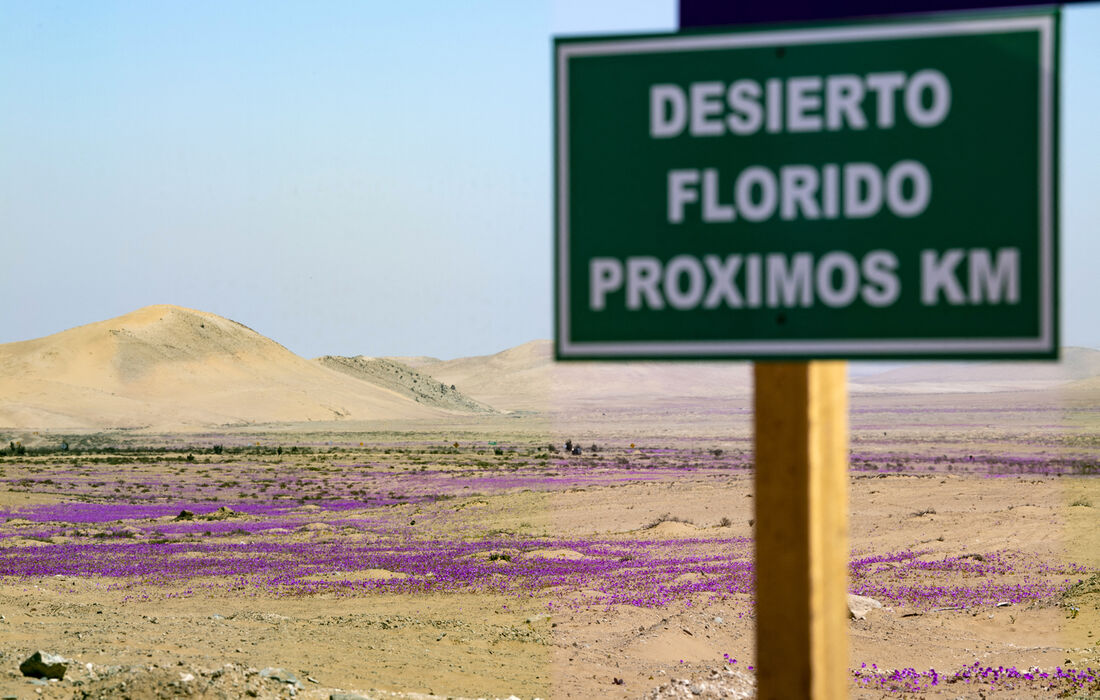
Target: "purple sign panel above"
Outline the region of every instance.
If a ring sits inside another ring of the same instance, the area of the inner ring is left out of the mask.
[[[765,3],[754,0],[679,0],[679,25],[682,29],[795,21],[800,22],[868,17],[881,17],[905,14],[1029,6],[1055,3],[1042,3],[1035,0],[873,0],[836,0],[830,3],[817,0],[771,0]],[[1067,0],[1067,2],[1080,2],[1084,0]]]

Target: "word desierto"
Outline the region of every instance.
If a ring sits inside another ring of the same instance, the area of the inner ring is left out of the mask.
[[[755,135],[762,131],[769,134],[833,132],[843,130],[893,129],[901,121],[923,128],[934,128],[948,117],[951,107],[951,86],[944,74],[932,68],[910,74],[895,72],[795,77],[784,79],[693,82],[685,88],[674,84],[657,84],[650,86],[649,134],[652,139],[670,139],[686,134],[694,138]],[[718,168],[674,169],[667,172],[667,219],[670,224],[684,223],[690,205],[704,223],[761,222],[778,215],[781,220],[854,219],[876,216],[884,206],[897,217],[910,218],[923,214],[932,197],[932,180],[925,165],[909,158],[883,168],[865,162],[817,165],[793,164],[774,169],[754,164],[724,178]]]

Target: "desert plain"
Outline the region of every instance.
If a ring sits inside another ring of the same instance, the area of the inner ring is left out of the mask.
[[[93,698],[356,698],[554,698],[753,697],[755,659],[752,373],[746,363],[555,364],[546,340],[474,358],[300,357],[249,328],[205,312],[158,305],[35,340],[0,345],[0,645],[0,697]],[[850,593],[872,599],[850,619],[850,697],[1098,697],[1100,689],[1100,351],[1066,347],[1059,363],[1004,363],[853,365],[850,374]],[[66,659],[61,680],[26,677],[19,666],[38,649]]]

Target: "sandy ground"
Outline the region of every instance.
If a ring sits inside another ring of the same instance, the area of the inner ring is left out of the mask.
[[[279,597],[220,590],[173,600],[181,585],[134,589],[106,590],[101,580],[66,576],[24,580],[6,579],[0,590],[0,652],[9,674],[0,680],[0,692],[21,694],[31,689],[13,667],[35,648],[51,650],[96,666],[153,666],[186,672],[233,664],[241,668],[284,667],[306,682],[305,697],[327,697],[333,688],[352,689],[370,697],[380,690],[457,696],[636,697],[669,676],[704,676],[728,654],[745,666],[753,664],[753,625],[746,600],[655,609],[622,606],[582,608],[544,616],[546,602],[506,596],[458,594]],[[1100,569],[1100,541],[1094,509],[1066,507],[1070,494],[1100,503],[1100,480],[889,476],[854,479],[852,537],[856,550],[893,551],[923,547],[947,554],[994,551],[1006,547],[1043,554],[1071,555],[1076,562]],[[852,660],[883,668],[952,669],[977,661],[990,666],[1100,666],[1100,591],[1091,593],[1071,620],[1064,608],[1052,605],[935,611],[889,606],[851,624]],[[726,528],[673,529],[664,535],[749,534],[751,480],[742,477],[723,482],[590,488],[585,493],[490,497],[486,528],[507,528],[524,519],[536,529],[553,528],[566,537],[605,536],[641,528],[646,520],[670,511],[706,524],[722,514],[742,524]],[[69,697],[73,689],[67,682],[43,689],[48,696]],[[936,503],[936,515],[914,516],[914,507]],[[855,696],[879,697],[880,693],[853,690]]]
[[[527,561],[578,566],[620,545],[642,553],[660,550],[661,565],[713,548],[750,555],[753,514],[747,406],[717,416],[706,406],[667,406],[657,416],[585,415],[500,416],[443,425],[374,424],[359,432],[278,425],[268,431],[68,436],[82,454],[3,457],[2,524],[0,606],[0,694],[21,697],[325,697],[344,691],[368,697],[645,697],[681,678],[705,697],[716,688],[715,669],[746,671],[754,662],[754,615],[750,593],[706,591],[714,567],[669,575],[678,593],[663,605],[610,603],[605,574],[572,572],[534,584],[498,584]],[[1100,479],[1073,474],[1097,462],[1097,413],[1085,402],[1024,408],[984,397],[914,406],[904,397],[855,406],[850,528],[853,559],[917,551],[924,562],[1008,562],[998,574],[906,568],[905,558],[876,563],[866,582],[905,586],[1051,585],[1059,591],[999,607],[996,600],[965,599],[956,605],[897,599],[851,623],[851,666],[953,673],[976,662],[984,667],[1100,668]],[[491,542],[470,557],[501,570],[443,592],[384,587],[418,580],[414,564],[346,563],[300,575],[293,590],[226,575],[158,579],[156,573],[114,575],[103,569],[61,574],[51,548],[68,547],[75,562],[118,538],[146,553],[168,546],[207,564],[242,548],[253,556],[284,557],[292,570],[294,555],[264,548],[301,545],[303,553],[364,543]],[[283,489],[314,499],[286,515],[230,515],[235,530],[215,519],[185,534],[169,513],[77,524],[20,518],[52,503],[124,504],[161,502],[277,503]],[[16,667],[37,648],[75,660],[64,681],[33,685]],[[912,697],[1021,697],[1040,690],[960,683],[940,685]],[[396,491],[432,496],[337,511],[324,506],[343,490],[354,497]],[[586,449],[580,458],[546,453],[569,435]],[[880,686],[862,687],[853,677],[851,697],[897,697]],[[260,675],[265,668],[295,675],[301,687]],[[104,452],[107,445],[153,447],[157,452]],[[23,436],[45,446],[59,436]],[[333,580],[367,587],[343,590]]]

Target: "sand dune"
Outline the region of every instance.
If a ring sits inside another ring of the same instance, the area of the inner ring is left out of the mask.
[[[606,362],[602,363],[580,362],[554,363],[552,341],[542,340],[527,343],[493,355],[443,361],[432,358],[395,358],[448,384],[454,383],[471,396],[496,407],[517,410],[556,410],[603,405],[614,407],[657,405],[681,398],[706,399],[743,398],[752,394],[751,364],[743,362]],[[1060,362],[944,362],[914,363],[881,371],[872,363],[856,364],[851,368],[849,387],[852,394],[981,393],[1039,390],[1075,386],[1084,391],[1100,373],[1100,350],[1066,347]]]
[[[0,345],[0,425],[15,428],[86,429],[147,427],[166,428],[236,424],[390,418],[417,418],[447,415],[397,393],[326,368],[298,356],[277,343],[236,322],[208,313],[164,305],[147,307],[117,318],[82,326],[39,339]]]
[[[853,380],[853,390],[860,391],[915,393],[976,393],[1048,389],[1079,382],[1086,382],[1100,376],[1100,351],[1078,347],[1065,347],[1058,362],[934,362],[914,364],[859,378]]]
[[[554,363],[552,341],[537,340],[491,355],[442,361],[431,358],[392,358],[414,367],[446,384],[454,384],[467,394],[498,409],[519,410],[561,410],[573,407],[590,407],[603,403],[611,407],[662,403],[681,397],[746,397],[751,391],[751,366],[742,362],[665,363],[653,362],[576,362]]]

